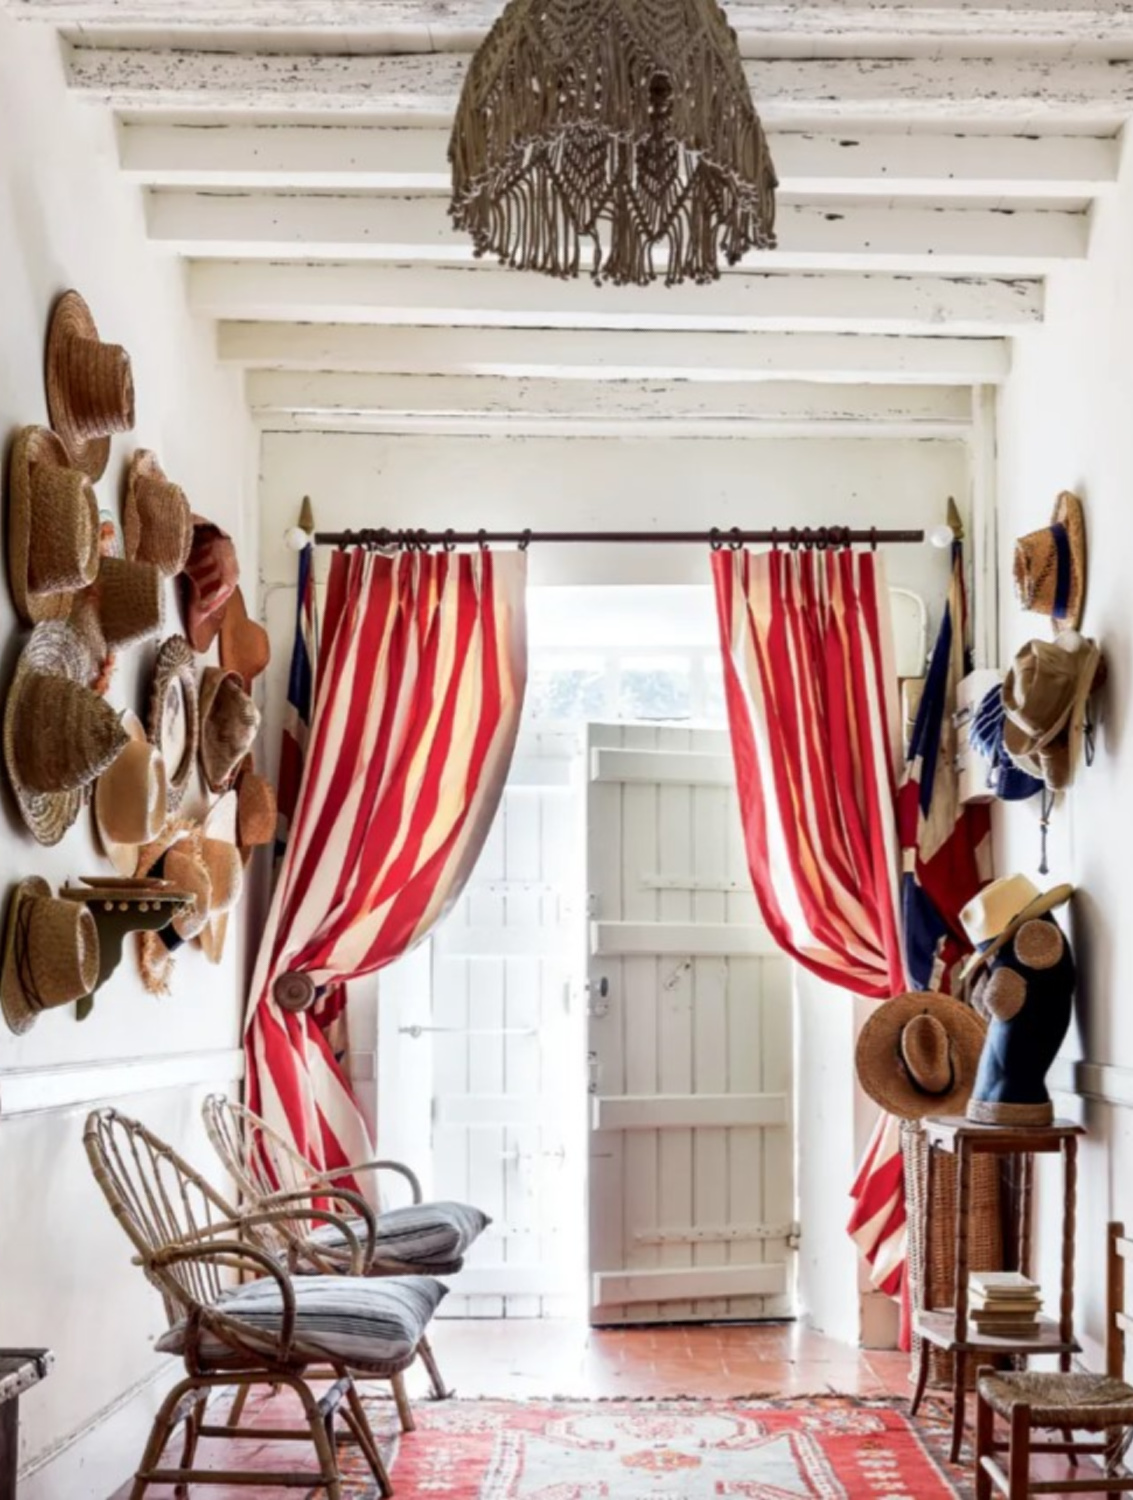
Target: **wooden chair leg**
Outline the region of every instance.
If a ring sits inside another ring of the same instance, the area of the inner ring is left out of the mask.
[[[1029,1492],[1031,1431],[1031,1411],[1028,1405],[1019,1403],[1012,1407],[1010,1421],[1010,1443],[1008,1459],[1009,1500],[1027,1500]]]
[[[953,1464],[960,1463],[966,1412],[967,1354],[963,1351],[957,1349],[953,1354],[953,1405],[950,1459]]]
[[[319,1481],[313,1488],[325,1488],[328,1500],[342,1500],[342,1484],[338,1464],[337,1450],[333,1437],[333,1418],[328,1422],[319,1408],[318,1402],[306,1382],[296,1377],[284,1382],[299,1395],[319,1463]]]
[[[1106,1446],[1105,1461],[1105,1472],[1108,1477],[1117,1477],[1121,1469],[1122,1457],[1125,1446],[1125,1429],[1118,1428],[1108,1430],[1105,1435]]]
[[[143,1500],[150,1483],[148,1476],[157,1467],[174,1427],[174,1419],[182,1399],[196,1384],[191,1377],[178,1382],[169,1392],[157,1412],[130,1494],[130,1500]]]
[[[343,1413],[343,1417],[357,1441],[378,1485],[381,1496],[386,1500],[393,1494],[393,1486],[363,1404],[355,1386],[351,1383],[347,1396],[347,1410]]]
[[[976,1500],[992,1500],[993,1490],[990,1476],[983,1470],[982,1461],[984,1456],[993,1456],[994,1425],[994,1412],[990,1404],[977,1394],[976,1422],[975,1479]]]
[[[240,1425],[244,1410],[251,1388],[246,1382],[239,1386],[228,1417],[228,1425],[233,1427]]]
[[[1072,1428],[1061,1428],[1061,1435],[1064,1441],[1070,1446],[1074,1440],[1074,1433]],[[1077,1469],[1079,1465],[1077,1452],[1072,1449],[1068,1454],[1068,1460],[1070,1468]]]
[[[391,1377],[391,1385],[399,1417],[402,1433],[411,1433],[415,1431],[415,1421],[407,1393],[403,1374],[398,1374]]]
[[[418,1355],[424,1365],[429,1376],[431,1388],[436,1400],[445,1400],[451,1398],[453,1392],[442,1375],[434,1353],[427,1337],[423,1336],[418,1345]],[[927,1362],[924,1370],[927,1378]],[[915,1415],[915,1404],[912,1411]]]
[[[206,1414],[208,1402],[208,1392],[206,1388],[201,1394],[186,1419],[184,1439],[179,1467],[185,1471],[192,1468],[200,1436],[200,1429]],[[188,1500],[190,1487],[186,1484],[180,1484],[174,1487],[175,1500]]]

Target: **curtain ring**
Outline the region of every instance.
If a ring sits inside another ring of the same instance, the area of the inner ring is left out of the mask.
[[[798,527],[791,526],[789,533],[789,547],[792,552],[797,552],[800,546]]]
[[[531,544],[532,534],[531,529],[527,528],[521,534],[518,544],[518,550],[521,552],[526,552]]]
[[[808,526],[803,529],[802,536],[802,544],[805,550],[810,551],[815,547],[815,537],[812,529]]]
[[[416,535],[416,544],[421,552],[427,554],[431,551],[431,544],[428,538],[428,533],[425,528],[420,528]]]
[[[842,545],[845,550],[851,551],[853,546],[853,534],[849,525],[842,527]]]
[[[482,552],[486,552],[490,550],[487,538],[487,532],[485,528],[480,528],[477,533],[477,543],[479,548]]]
[[[715,526],[710,529],[709,536],[709,542],[711,550],[715,552],[722,550],[723,544],[720,528]]]
[[[815,546],[819,552],[824,552],[828,546],[828,528],[824,526],[819,528],[815,542]]]
[[[737,526],[730,528],[729,535],[729,546],[732,551],[740,551],[743,547],[743,537],[741,529]]]
[[[442,541],[443,549],[446,553],[450,553],[456,550],[455,531],[450,527],[444,532]]]

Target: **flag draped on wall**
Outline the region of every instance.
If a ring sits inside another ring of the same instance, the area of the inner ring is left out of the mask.
[[[278,812],[275,852],[277,861],[282,857],[297,803],[305,758],[314,693],[314,669],[318,651],[318,633],[313,572],[313,548],[307,545],[298,557],[295,629],[288,679],[287,699],[283,722],[277,796]],[[309,500],[304,499],[298,525],[310,534],[315,529]]]
[[[303,974],[324,993],[379,970],[428,935],[458,896],[483,846],[502,793],[515,743],[525,684],[525,554],[403,554],[392,558],[358,550],[332,556],[307,756],[286,849],[257,960],[245,1037],[249,1105],[316,1167],[333,1169],[372,1155],[366,1126],[316,1011],[287,1012],[276,1003],[272,984],[283,974]]]
[[[962,543],[956,539],[952,551],[952,572],[949,593],[911,737],[898,807],[903,862],[902,901],[905,946],[910,980],[915,988],[952,991],[952,969],[971,950],[960,922],[960,912],[991,877],[991,825],[988,805],[961,803],[956,768],[957,732],[954,720],[959,682],[973,667],[967,643],[967,612]]]

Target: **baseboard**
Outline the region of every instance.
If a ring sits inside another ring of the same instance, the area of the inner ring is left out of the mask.
[[[45,1452],[35,1456],[20,1473],[18,1485],[20,1500],[106,1500],[131,1476],[141,1456],[159,1404],[183,1371],[182,1360],[171,1359],[163,1361],[155,1370],[93,1416],[81,1428]]]

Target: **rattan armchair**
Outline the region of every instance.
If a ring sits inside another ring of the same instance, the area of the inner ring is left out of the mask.
[[[90,1114],[83,1138],[94,1176],[136,1252],[135,1261],[162,1296],[170,1326],[157,1348],[182,1355],[186,1371],[159,1408],[131,1493],[131,1500],[141,1500],[151,1484],[173,1485],[180,1496],[192,1485],[280,1484],[325,1491],[330,1500],[342,1500],[334,1421],[337,1414],[361,1449],[383,1497],[393,1490],[352,1376],[392,1379],[414,1361],[418,1337],[445,1288],[422,1277],[376,1285],[350,1278],[294,1280],[276,1250],[273,1237],[317,1224],[331,1227],[349,1246],[353,1269],[359,1272],[373,1249],[373,1217],[356,1193],[322,1187],[318,1206],[304,1189],[291,1189],[267,1207],[238,1212],[168,1145],[137,1122],[110,1108]],[[193,1468],[199,1439],[260,1436],[274,1440],[310,1440],[319,1461],[318,1473],[288,1470],[285,1474]],[[307,1425],[296,1430],[206,1422],[210,1393],[234,1385],[242,1396],[256,1386],[291,1389],[299,1399]],[[179,1423],[186,1425],[179,1463],[162,1467],[162,1454]],[[333,1325],[305,1288],[338,1300]],[[317,1397],[309,1384],[315,1371],[330,1371],[331,1388]],[[398,1337],[390,1333],[392,1317],[402,1319]],[[341,1335],[344,1313],[349,1319],[349,1339]]]
[[[380,1159],[326,1172],[315,1167],[255,1113],[219,1094],[206,1098],[203,1109],[205,1128],[222,1162],[250,1204],[264,1207],[277,1200],[279,1192],[297,1188],[316,1195],[366,1174],[392,1173],[408,1183],[413,1206],[378,1213],[376,1243],[365,1259],[364,1274],[370,1277],[417,1275],[448,1276],[461,1270],[465,1252],[490,1221],[479,1210],[460,1203],[423,1203],[420,1181],[406,1164]],[[290,1267],[296,1272],[344,1274],[349,1248],[333,1226],[297,1222],[279,1227],[278,1241]],[[435,1396],[440,1400],[451,1394],[441,1374],[427,1336],[418,1348]]]

